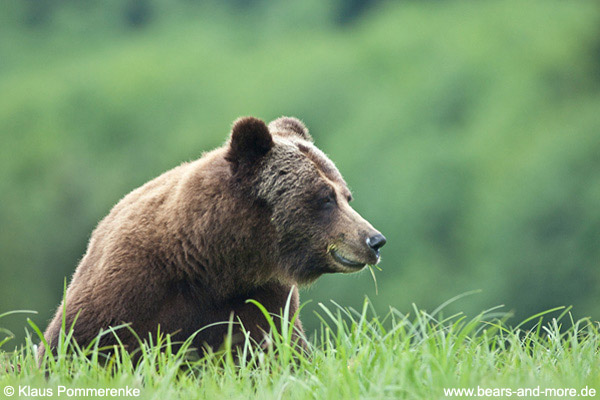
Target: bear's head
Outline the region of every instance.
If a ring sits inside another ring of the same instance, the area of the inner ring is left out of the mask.
[[[234,124],[228,145],[226,159],[230,162],[234,178],[243,188],[244,193],[267,207],[271,225],[276,233],[277,263],[285,268],[288,278],[300,283],[309,283],[324,273],[342,272],[346,273],[359,271],[367,264],[375,265],[379,262],[379,250],[386,242],[386,238],[350,206],[352,196],[345,181],[332,161],[313,144],[313,140],[304,124],[296,118],[282,117],[267,125],[261,120],[251,117],[237,119]]]

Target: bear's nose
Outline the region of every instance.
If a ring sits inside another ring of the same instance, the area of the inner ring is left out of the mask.
[[[368,246],[376,253],[378,253],[379,249],[386,244],[386,238],[381,234],[379,233],[375,235],[368,238],[367,241]]]

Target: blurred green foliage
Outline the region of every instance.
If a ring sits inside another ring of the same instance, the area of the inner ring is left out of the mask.
[[[37,323],[44,326],[60,299],[64,279],[71,275],[95,225],[123,195],[166,170],[224,142],[231,122],[240,115],[255,115],[268,120],[287,114],[304,119],[318,144],[336,162],[355,193],[355,208],[387,236],[376,297],[370,275],[326,276],[303,294],[303,300],[314,299],[302,316],[309,330],[316,325],[311,312],[317,302],[332,299],[344,305],[359,306],[366,294],[383,311],[389,304],[409,312],[412,301],[428,309],[461,292],[481,288],[483,292],[453,305],[455,311],[475,312],[501,303],[521,317],[558,305],[575,305],[575,315],[600,318],[600,7],[595,1],[484,1],[342,2],[190,1],[142,0],[93,2],[8,0],[0,19],[0,310],[38,309]],[[16,316],[11,328],[23,329]]]

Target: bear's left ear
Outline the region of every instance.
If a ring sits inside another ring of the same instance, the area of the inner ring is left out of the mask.
[[[271,132],[276,133],[283,135],[295,135],[307,141],[314,142],[306,126],[298,119],[293,117],[288,117],[284,116],[270,122],[268,126]]]
[[[251,163],[257,160],[266,154],[273,146],[273,139],[266,124],[260,119],[253,117],[243,117],[236,120],[233,125],[229,147],[226,157],[227,160],[235,164],[246,163]]]

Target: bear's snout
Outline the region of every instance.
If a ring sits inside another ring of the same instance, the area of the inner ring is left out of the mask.
[[[377,233],[377,234],[367,238],[366,243],[376,256],[378,259],[379,255],[379,249],[385,245],[387,241],[385,237],[381,233]]]

